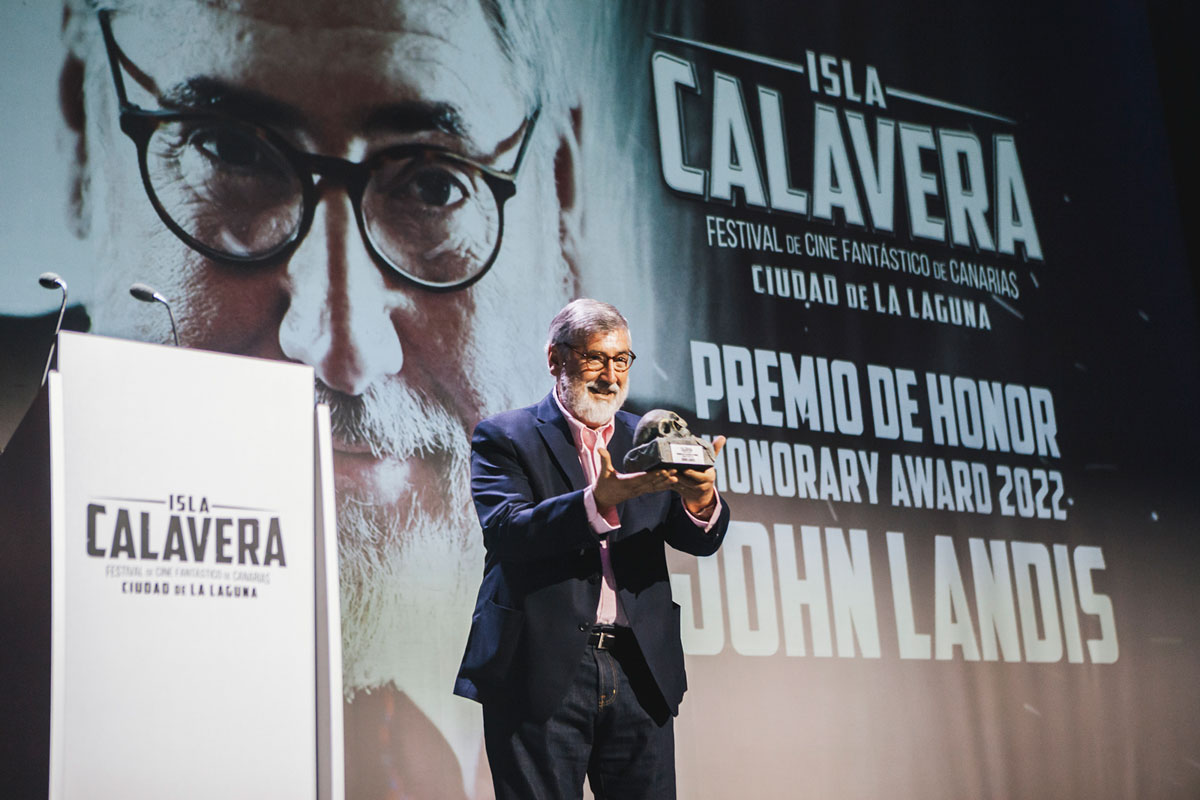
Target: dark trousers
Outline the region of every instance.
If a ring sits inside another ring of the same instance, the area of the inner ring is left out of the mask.
[[[585,774],[597,800],[670,800],[676,797],[673,720],[632,639],[610,651],[587,646],[568,692],[549,720],[537,723],[521,717],[520,710],[498,703],[484,703],[485,742],[497,800],[576,800],[581,797]]]

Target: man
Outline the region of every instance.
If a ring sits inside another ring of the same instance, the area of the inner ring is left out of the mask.
[[[472,439],[471,488],[487,551],[483,579],[455,693],[483,702],[486,745],[497,798],[580,798],[585,773],[597,798],[667,798],[675,796],[673,720],[686,687],[678,607],[672,601],[663,545],[697,555],[711,555],[721,544],[730,515],[716,495],[713,471],[661,469],[623,475],[615,469],[631,446],[637,417],[622,411],[633,355],[627,322],[614,306],[582,298],[567,305],[552,320],[546,353],[555,388],[539,404],[495,416],[478,424]],[[725,439],[718,436],[713,448],[719,452]]]
[[[349,797],[456,797],[473,791],[482,748],[477,714],[445,698],[444,677],[456,665],[473,587],[466,575],[481,553],[466,494],[466,432],[478,419],[517,402],[538,380],[541,359],[511,345],[540,339],[539,323],[577,290],[577,114],[556,83],[554,26],[541,2],[456,0],[332,3],[322,0],[120,0],[102,13],[81,0],[68,2],[64,27],[69,52],[59,82],[74,171],[73,225],[97,253],[96,289],[87,306],[94,333],[168,342],[170,326],[163,310],[131,300],[128,285],[143,280],[171,300],[183,346],[303,362],[316,369],[318,399],[333,407],[342,573]]]

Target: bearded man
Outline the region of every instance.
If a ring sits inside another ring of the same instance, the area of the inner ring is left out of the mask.
[[[675,796],[673,720],[686,687],[678,606],[672,602],[664,545],[702,557],[716,552],[728,526],[729,510],[716,495],[713,469],[663,469],[623,474],[612,467],[631,447],[638,418],[622,410],[634,357],[627,321],[613,305],[582,298],[565,306],[552,320],[545,356],[556,386],[539,404],[494,416],[477,425],[472,439],[471,490],[487,550],[484,575],[455,692],[483,703],[485,741],[497,798],[580,798],[585,774],[596,798],[671,798]],[[725,439],[718,436],[713,448],[719,453]]]
[[[58,82],[71,162],[73,229],[95,252],[95,290],[85,305],[93,333],[164,342],[171,334],[163,314],[128,297],[131,282],[146,281],[172,302],[183,346],[306,363],[316,371],[318,399],[332,407],[341,569],[348,797],[460,797],[473,794],[483,759],[478,711],[447,696],[444,677],[455,669],[475,586],[470,574],[481,553],[466,486],[467,432],[481,418],[529,396],[542,372],[537,351],[513,353],[512,342],[538,342],[542,321],[576,291],[578,230],[578,111],[562,90],[550,4],[525,0],[358,0],[334,4],[322,0],[66,0],[63,29],[67,52]]]

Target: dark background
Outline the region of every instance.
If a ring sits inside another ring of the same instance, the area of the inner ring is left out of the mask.
[[[724,251],[706,256],[708,289],[723,302],[701,326],[703,340],[1052,387],[1063,457],[1056,460],[1074,501],[1068,525],[943,511],[800,503],[779,497],[732,497],[736,517],[765,526],[786,522],[905,533],[920,618],[930,619],[933,534],[953,538],[960,555],[970,538],[1103,547],[1108,568],[1096,578],[1113,599],[1123,649],[1112,667],[890,662],[789,660],[777,651],[766,658],[694,657],[689,663],[691,727],[681,726],[680,751],[702,764],[721,756],[697,730],[774,730],[784,745],[750,735],[721,745],[738,771],[713,770],[698,796],[734,796],[745,773],[813,797],[1196,797],[1197,724],[1195,578],[1199,558],[1195,488],[1200,469],[1200,429],[1193,423],[1200,386],[1196,369],[1199,241],[1195,226],[1197,72],[1190,54],[1197,12],[1162,0],[975,3],[916,0],[898,6],[855,0],[826,4],[778,4],[756,15],[743,3],[711,1],[694,38],[785,60],[807,49],[866,59],[886,53],[886,83],[1014,116],[1018,123],[1023,170],[1036,206],[1045,261],[1041,266],[989,255],[988,259],[1037,277],[1037,290],[1021,293],[1020,319],[997,313],[987,335],[898,318],[859,318],[819,302],[802,308],[752,294],[743,275],[757,254]],[[791,90],[787,131],[809,130],[804,83],[721,56],[690,51],[703,76],[719,68],[752,85]],[[710,211],[790,229],[840,233],[853,228],[843,221],[796,221],[736,202],[730,206],[686,198],[694,217]],[[754,423],[732,423],[723,407],[703,431],[837,447],[864,440],[808,431],[769,433]],[[871,281],[871,270],[798,257],[771,256],[772,263]],[[705,163],[707,97],[685,96],[697,119],[687,151]],[[944,756],[926,775],[899,777],[921,752]],[[807,142],[799,134],[794,185],[808,186]],[[890,115],[941,125],[940,112],[908,106]],[[872,769],[840,771],[853,750]],[[787,687],[787,703],[747,687]],[[921,280],[889,274],[896,285],[922,288]],[[991,123],[973,119],[967,125],[986,139]],[[878,558],[872,572],[886,577],[888,564]],[[934,456],[938,448],[925,444],[912,451]],[[864,734],[856,740],[849,732],[860,718]],[[873,780],[891,774],[890,788]]]
[[[1194,189],[1200,179],[1200,159],[1197,155],[1195,143],[1200,135],[1196,102],[1200,97],[1200,67],[1196,61],[1194,37],[1200,26],[1200,14],[1195,3],[1178,0],[1147,0],[1146,7],[1161,96],[1181,225],[1192,278],[1193,294],[1200,312],[1200,234],[1195,227],[1200,215],[1200,201]]]

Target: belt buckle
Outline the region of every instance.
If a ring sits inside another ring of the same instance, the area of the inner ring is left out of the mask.
[[[611,630],[605,630],[597,628],[592,630],[589,640],[590,645],[598,650],[610,650],[617,645],[618,636],[616,632]]]

